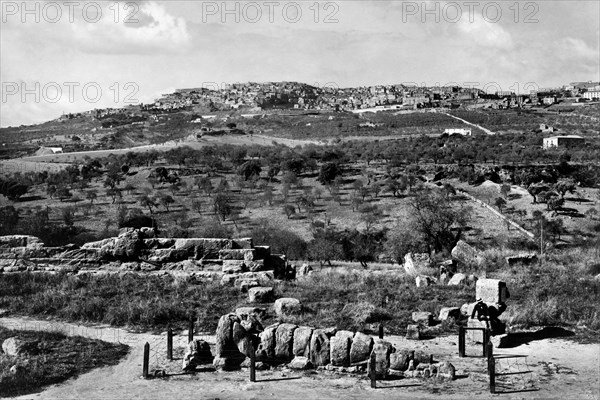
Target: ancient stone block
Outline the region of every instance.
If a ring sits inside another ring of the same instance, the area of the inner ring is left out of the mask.
[[[352,343],[352,339],[354,335],[354,333],[350,331],[342,330],[337,332],[335,336],[330,339],[330,360],[332,365],[337,366],[350,366],[350,351]]]
[[[390,354],[395,353],[395,348],[388,342],[380,339],[376,339],[373,348],[372,352],[375,353],[375,368],[376,376],[381,379],[386,378],[390,367]]]
[[[293,336],[296,329],[298,325],[290,324],[280,324],[277,328],[275,335],[275,357],[282,360],[289,360],[293,358],[292,348],[293,344]]]
[[[246,271],[246,269],[245,262],[240,260],[224,260],[223,263],[222,268],[222,272],[226,274],[242,273],[242,272]]]
[[[459,240],[455,247],[451,250],[452,257],[463,263],[467,265],[479,265],[483,262],[483,258],[479,253],[479,251],[472,246],[462,240]]]
[[[487,303],[502,303],[506,302],[508,292],[506,287],[506,283],[502,281],[495,279],[479,279],[476,283],[476,298],[481,300]]]
[[[294,332],[294,337],[292,351],[295,356],[308,356],[310,351],[310,345],[311,337],[313,332],[313,328],[305,326],[299,326]]]
[[[301,356],[296,356],[288,365],[289,368],[297,370],[304,370],[311,369],[314,367],[313,366],[311,362],[307,357]]]
[[[235,260],[254,261],[256,257],[255,250],[251,249],[224,249],[219,251],[219,255],[220,259],[227,260]]]
[[[419,325],[408,325],[407,328],[406,338],[408,339],[415,340],[421,340],[421,329]]]
[[[309,357],[312,363],[315,367],[324,366],[330,363],[330,337],[336,332],[331,330],[325,329],[315,329],[311,337]]]
[[[465,284],[467,278],[465,274],[461,273],[457,273],[452,276],[448,282],[447,286],[455,286]]]
[[[185,371],[189,371],[195,369],[199,365],[213,363],[213,356],[211,352],[209,344],[203,340],[194,340],[189,343],[184,356],[183,361],[182,369]]]
[[[442,363],[441,363],[438,369],[438,377],[447,379],[452,380],[456,379],[455,378],[456,372],[455,368],[450,362],[446,361]]]
[[[408,368],[410,357],[410,352],[405,350],[401,351],[390,354],[390,369],[400,371],[404,371],[408,370]]]
[[[281,316],[296,314],[298,314],[301,312],[302,308],[301,304],[299,300],[294,298],[280,298],[275,301],[274,308],[276,315]]]
[[[450,318],[458,319],[460,318],[461,310],[459,307],[443,307],[440,311],[439,318],[437,318],[441,321],[444,321]]]
[[[252,249],[253,247],[253,243],[252,238],[237,238],[232,240],[232,243],[231,248],[234,249]]]
[[[357,332],[354,336],[352,342],[350,353],[350,364],[367,361],[371,353],[373,346],[374,342],[372,337],[361,332]]]
[[[433,315],[429,312],[413,312],[412,315],[412,319],[414,322],[422,324],[426,326],[432,326],[433,322]]]
[[[9,235],[5,236],[0,236],[0,247],[4,248],[21,247],[43,247],[44,245],[42,241],[38,237],[27,235]]]
[[[272,287],[255,287],[249,289],[248,292],[249,297],[249,301],[253,303],[267,303],[273,300],[274,293]]]
[[[275,358],[275,333],[277,328],[280,324],[277,324],[266,327],[259,335],[260,342],[256,350],[256,358],[261,360],[268,361],[273,361]]]

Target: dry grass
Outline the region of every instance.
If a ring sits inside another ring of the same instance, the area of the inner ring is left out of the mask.
[[[0,343],[11,336],[32,344],[26,353],[16,356],[9,356],[0,352],[0,397],[20,395],[35,393],[45,386],[62,382],[94,368],[117,364],[121,358],[125,356],[128,350],[127,346],[120,344],[114,344],[78,337],[67,337],[60,333],[35,331],[11,330],[0,327]],[[21,367],[21,371],[15,375],[8,370],[14,365]]]

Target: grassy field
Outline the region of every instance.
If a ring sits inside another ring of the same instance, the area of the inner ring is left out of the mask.
[[[0,352],[0,397],[8,397],[36,393],[48,385],[59,383],[95,368],[117,364],[128,352],[127,346],[120,344],[111,344],[98,340],[93,340],[80,337],[68,337],[60,333],[35,331],[10,330],[0,326],[0,343],[9,337],[15,337],[28,343],[26,352],[16,356],[10,356]],[[21,367],[16,374],[11,373],[10,369],[15,365]]]

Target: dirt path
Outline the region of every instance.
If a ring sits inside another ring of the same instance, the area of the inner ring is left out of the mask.
[[[446,113],[442,113],[448,116],[461,121],[464,122],[464,123],[472,126],[478,128],[484,132],[489,135],[495,135],[496,133],[492,131],[477,124],[472,123],[468,121],[453,115]]]
[[[596,344],[580,344],[560,339],[547,339],[530,341],[508,349],[496,349],[495,354],[528,356],[521,358],[505,358],[500,360],[497,371],[510,373],[499,377],[499,381],[512,380],[507,387],[499,387],[506,392],[500,395],[489,395],[484,359],[471,357],[461,358],[456,357],[456,337],[452,336],[417,342],[394,336],[386,338],[400,348],[420,350],[432,353],[436,360],[449,360],[455,365],[458,379],[449,383],[410,378],[380,382],[377,389],[371,389],[365,375],[340,374],[326,371],[312,372],[299,372],[280,369],[269,371],[257,371],[257,383],[249,383],[247,371],[233,372],[198,372],[194,374],[180,374],[181,348],[185,342],[185,331],[174,342],[176,360],[170,362],[164,359],[161,344],[165,342],[165,334],[131,333],[124,330],[100,325],[89,326],[40,320],[23,317],[6,317],[0,319],[0,325],[16,328],[61,331],[70,335],[78,335],[131,345],[131,351],[119,365],[97,369],[62,384],[51,386],[41,393],[19,397],[19,399],[173,399],[188,398],[253,399],[430,399],[500,398],[507,399],[599,399],[599,360],[600,346]],[[159,353],[151,352],[150,368],[166,369],[167,378],[141,379],[143,344],[148,341],[153,349],[160,349]],[[210,343],[214,343],[214,336],[203,336]],[[469,346],[469,351],[477,350]]]

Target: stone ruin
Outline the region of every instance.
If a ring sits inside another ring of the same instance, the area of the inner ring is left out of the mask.
[[[54,247],[46,247],[38,237],[22,235],[0,236],[0,271],[5,273],[27,271],[83,273],[161,272],[166,273],[186,273],[194,276],[200,280],[222,280],[224,284],[233,283],[231,276],[251,279],[266,280],[290,276],[285,256],[271,254],[270,246],[254,246],[251,238],[231,239],[189,238],[157,238],[151,228],[133,229],[124,227],[118,236],[94,242],[86,243],[80,247],[73,245]]]
[[[439,363],[433,362],[433,356],[425,353],[404,350],[400,351],[392,344],[382,339],[375,339],[367,334],[332,328],[320,329],[288,323],[278,323],[263,328],[257,316],[253,313],[240,312],[224,315],[220,318],[216,333],[215,356],[211,354],[208,344],[202,340],[190,341],[183,363],[183,371],[190,371],[199,365],[209,363],[212,359],[212,365],[218,370],[233,370],[249,366],[251,356],[253,350],[258,370],[284,364],[289,368],[302,370],[315,368],[343,372],[366,372],[371,354],[375,353],[375,370],[378,379],[383,379],[390,375],[401,375],[415,377],[435,377],[454,379],[454,367],[449,362]]]

